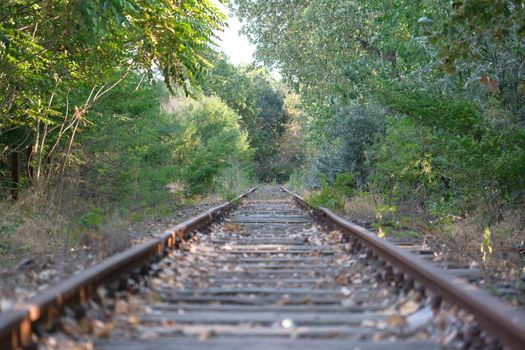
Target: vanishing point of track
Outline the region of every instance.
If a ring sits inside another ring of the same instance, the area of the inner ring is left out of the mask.
[[[378,238],[371,233],[338,217],[329,210],[307,211],[303,199],[284,190],[266,186],[253,194],[235,212],[220,223],[211,223],[234,207],[233,203],[220,206],[167,231],[164,235],[115,256],[15,308],[0,315],[0,349],[36,346],[53,348],[58,338],[72,338],[70,344],[90,340],[96,349],[118,350],[151,349],[289,349],[430,349],[459,348],[476,349],[525,349],[525,317],[469,284]],[[99,324],[111,324],[111,331],[96,329]],[[85,327],[70,326],[76,322],[89,325]],[[59,311],[66,308],[66,316],[60,316]]]

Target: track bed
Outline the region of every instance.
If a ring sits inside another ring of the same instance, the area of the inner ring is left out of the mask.
[[[391,272],[366,254],[352,253],[351,243],[342,243],[342,233],[322,227],[306,210],[297,207],[288,195],[269,185],[255,193],[226,220],[211,227],[210,232],[197,232],[177,250],[172,251],[167,257],[152,266],[145,277],[130,279],[125,288],[115,292],[101,287],[87,308],[71,309],[62,317],[56,330],[39,338],[40,345],[49,349],[74,347],[110,350],[161,349],[314,349],[422,349],[499,347],[486,338],[480,343],[479,331],[470,315],[450,305],[435,305],[435,300],[410,283],[400,283],[391,278]]]

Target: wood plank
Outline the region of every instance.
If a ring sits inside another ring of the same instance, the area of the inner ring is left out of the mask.
[[[353,349],[366,350],[432,350],[443,349],[439,346],[428,341],[411,341],[401,340],[396,342],[388,341],[375,341],[377,342],[349,339],[281,339],[257,337],[213,337],[204,341],[197,341],[194,339],[168,338],[164,338],[152,340],[125,340],[110,341],[104,340],[95,342],[95,348],[102,350],[156,350],[160,349],[171,350],[207,350],[211,349],[218,350],[288,350],[292,349],[311,350],[349,350]]]
[[[261,256],[264,258],[269,258],[273,256],[278,257],[300,258],[301,257],[311,257],[324,256],[332,258],[336,253],[333,251],[298,250],[293,251],[268,251],[260,250],[262,251],[250,250],[239,250],[237,251],[225,251],[223,256],[232,258],[236,258],[239,256],[243,256],[247,258],[252,257]],[[211,255],[210,258],[214,258]]]
[[[326,245],[320,246],[303,243],[303,245],[298,247],[291,247],[273,243],[261,244],[256,244],[248,245],[244,244],[242,245],[238,245],[232,242],[228,241],[229,244],[226,244],[229,246],[228,250],[236,250],[234,249],[243,250],[257,250],[259,251],[264,250],[291,251],[333,251],[333,249]],[[224,246],[218,246],[217,248],[225,249]]]
[[[189,289],[183,290],[179,289],[175,290],[167,288],[165,289],[160,288],[153,290],[161,292],[170,292],[177,296],[196,295],[224,295],[247,294],[270,295],[274,294],[299,295],[323,295],[344,296],[341,293],[339,288],[335,289],[323,289],[301,288],[287,288],[241,287],[239,288],[207,288]]]
[[[232,221],[238,223],[242,224],[247,223],[265,223],[279,224],[284,223],[286,224],[311,223],[315,221],[311,218],[313,217],[302,215],[279,215],[273,216],[251,215],[237,215],[232,218]]]
[[[280,256],[256,258],[257,257],[228,257],[218,256],[215,261],[223,263],[253,264],[260,264],[291,263],[298,264],[305,263],[318,263],[322,262],[324,264],[328,262],[335,262],[334,257],[324,257],[326,256],[318,257],[287,257],[280,257]]]
[[[289,305],[317,304],[322,305],[336,304],[341,306],[341,299],[339,298],[328,297],[298,296],[288,298],[271,296],[263,297],[251,297],[229,296],[180,296],[162,295],[162,299],[166,302],[177,303],[177,302],[192,303],[206,303],[252,305],[284,304]]]
[[[306,337],[310,338],[314,337],[325,338],[348,337],[356,338],[374,334],[378,330],[365,327],[357,327],[349,325],[330,325],[308,326],[302,326],[290,328],[257,326],[248,324],[224,325],[226,324],[207,324],[199,325],[195,324],[177,325],[179,324],[169,325],[166,321],[162,327],[149,327],[156,331],[159,335],[168,336],[172,336],[176,334],[191,335],[195,335],[210,334],[216,336],[236,336],[255,337],[259,336],[272,337],[293,337],[297,338]]]
[[[363,321],[368,320],[376,321],[385,319],[387,317],[382,315],[369,313],[330,313],[308,312],[299,313],[287,312],[260,311],[256,313],[252,312],[211,311],[189,312],[165,312],[161,314],[152,313],[139,315],[141,322],[155,322],[160,323],[171,322],[175,322],[179,325],[183,323],[200,324],[227,324],[250,323],[256,323],[260,325],[267,325],[280,324],[281,321],[287,319],[292,320],[296,326],[313,325],[340,325],[342,324],[356,326],[360,326]]]
[[[248,239],[236,240],[216,239],[212,239],[209,243],[216,244],[226,244],[239,246],[256,245],[275,245],[296,246],[309,246],[313,247],[313,245],[310,245],[301,240],[295,240],[273,239],[260,239],[246,238]]]
[[[330,277],[326,279],[312,278],[289,278],[267,279],[243,278],[237,278],[235,275],[230,278],[211,278],[209,282],[216,285],[224,286],[230,284],[237,284],[241,283],[247,285],[265,285],[268,287],[273,287],[276,283],[283,286],[286,285],[298,285],[302,284],[309,285],[317,285],[319,284],[324,286],[328,284],[329,281],[333,281],[335,287],[335,278]]]
[[[320,257],[333,260],[335,252],[331,250],[321,251],[310,250],[288,251],[277,250],[271,251],[263,251],[251,250],[226,251],[202,252],[199,249],[199,255],[211,259],[225,260],[250,259],[274,259],[272,258],[281,259],[299,259]]]
[[[304,215],[304,211],[297,209],[290,208],[284,209],[286,208],[280,209],[270,209],[272,208],[264,209],[255,208],[247,210],[245,209],[238,210],[237,213],[239,215],[294,215]]]
[[[334,250],[323,247],[313,246],[306,246],[306,248],[298,247],[286,247],[280,246],[277,248],[265,247],[254,245],[252,246],[234,247],[227,247],[222,246],[216,247],[225,252],[222,254],[233,254],[231,255],[244,254],[256,255],[265,254],[274,254],[297,255],[311,254],[328,255],[333,255],[335,254]]]
[[[328,312],[332,313],[361,312],[369,311],[370,312],[377,311],[385,309],[385,306],[381,305],[354,306],[334,305],[301,304],[299,305],[277,305],[273,304],[265,305],[244,305],[222,304],[188,304],[180,303],[178,304],[164,303],[151,305],[152,310],[167,311],[177,311],[181,310],[186,311],[218,311],[241,312],[257,312],[262,311],[285,312]]]
[[[330,271],[336,269],[340,269],[340,267],[329,264],[318,263],[312,262],[313,261],[297,264],[266,264],[262,263],[250,264],[246,264],[242,265],[233,263],[229,264],[219,261],[214,261],[210,262],[206,262],[205,266],[210,267],[215,267],[219,271],[226,269],[226,272],[231,267],[233,271],[239,272],[257,270],[277,270],[310,271],[313,269],[318,270],[325,270]]]
[[[247,276],[265,278],[275,278],[280,275],[280,276],[295,277],[309,277],[318,276],[335,277],[339,274],[339,270],[331,270],[327,271],[312,269],[306,271],[304,270],[294,270],[290,269],[286,270],[260,270],[240,271],[220,271],[214,272],[213,276],[218,277],[225,278],[229,278],[233,276],[245,277]]]

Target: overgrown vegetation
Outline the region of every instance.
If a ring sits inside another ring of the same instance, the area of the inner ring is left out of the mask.
[[[152,82],[155,72],[161,73],[167,87],[174,93],[175,85],[187,90],[199,81],[200,72],[208,65],[212,52],[209,44],[215,38],[214,31],[224,26],[224,18],[215,5],[208,1],[174,3],[166,0],[142,1],[100,1],[96,0],[78,1],[63,0],[50,2],[21,0],[8,0],[0,4],[0,90],[2,94],[0,101],[0,154],[2,173],[10,172],[10,185],[13,199],[17,197],[17,189],[27,183],[33,183],[38,186],[60,183],[67,166],[73,161],[71,150],[80,129],[87,126],[86,115],[93,106],[131,74],[138,74],[147,82]]]
[[[245,23],[244,31],[257,46],[257,59],[280,73],[282,81],[275,81],[267,69],[250,65],[234,66],[211,45],[226,19],[211,1],[123,0],[53,1],[8,0],[0,4],[0,174],[3,216],[0,225],[0,251],[10,251],[4,244],[35,218],[58,216],[43,232],[58,238],[67,222],[70,235],[94,231],[115,215],[134,221],[142,219],[146,211],[166,212],[165,204],[191,201],[215,192],[229,199],[256,180],[281,182],[289,180],[295,189],[307,188],[310,203],[358,213],[381,229],[389,225],[421,232],[435,232],[437,227],[455,236],[463,223],[474,233],[477,254],[489,255],[496,238],[510,246],[525,239],[525,47],[525,2],[470,0],[451,2],[427,1],[364,1],[316,0],[305,2],[234,0],[231,7]]]
[[[217,54],[212,47],[217,31],[225,25],[225,17],[212,2],[135,1],[57,1],[51,2],[16,0],[0,3],[0,196],[0,260],[25,254],[56,253],[60,250],[82,246],[109,254],[112,250],[100,245],[129,245],[129,237],[121,237],[127,225],[153,215],[157,217],[165,215],[175,207],[198,200],[213,191],[231,199],[231,191],[242,191],[252,183],[251,161],[254,153],[248,142],[247,128],[241,128],[241,117],[217,97],[205,97],[200,94],[204,73],[215,64]],[[248,103],[256,103],[254,95]]]
[[[289,98],[286,88],[273,79],[266,69],[249,66],[236,67],[212,47],[217,33],[225,24],[225,17],[211,1],[80,1],[59,0],[52,3],[37,1],[13,0],[0,4],[0,175],[2,216],[0,220],[0,255],[17,257],[25,253],[55,252],[60,248],[85,246],[110,252],[97,242],[130,242],[116,233],[132,222],[138,222],[150,216],[160,217],[170,212],[175,207],[200,200],[211,194],[231,200],[256,180],[286,179],[290,170],[289,159],[298,162],[300,151],[281,152],[280,141],[298,136],[292,132],[299,119],[295,100]],[[31,236],[41,243],[42,251],[33,246]]]
[[[266,69],[249,66],[234,67],[225,57],[219,57],[203,87],[204,92],[208,95],[215,95],[219,97],[239,115],[242,128],[247,132],[250,146],[254,149],[254,172],[259,180],[266,181],[276,179],[284,182],[288,177],[291,169],[288,162],[280,162],[281,152],[286,153],[286,147],[282,147],[280,142],[291,119],[289,110],[292,106],[285,106],[286,89],[272,78]]]
[[[232,8],[245,21],[244,31],[257,46],[257,58],[268,65],[278,68],[284,80],[301,94],[304,117],[302,127],[306,142],[307,165],[301,173],[294,173],[292,178],[295,188],[300,180],[311,194],[310,201],[316,205],[343,208],[344,191],[337,190],[338,175],[348,173],[354,177],[356,203],[365,203],[359,198],[370,197],[375,208],[394,208],[394,221],[403,226],[407,215],[419,232],[428,232],[428,221],[442,229],[456,231],[464,222],[477,230],[475,253],[489,254],[494,234],[488,238],[486,232],[505,225],[508,232],[496,239],[508,239],[507,250],[525,237],[525,129],[524,119],[525,91],[524,41],[525,5],[524,1],[494,1],[472,0],[450,2],[428,1],[343,1],[275,2],[236,0]],[[427,228],[422,228],[421,222],[414,217],[427,219]]]

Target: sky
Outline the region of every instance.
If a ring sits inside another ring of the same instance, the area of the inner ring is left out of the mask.
[[[243,63],[248,64],[254,61],[253,55],[256,47],[250,43],[245,35],[240,35],[239,32],[241,28],[241,24],[237,17],[230,15],[228,19],[228,27],[222,32],[217,33],[221,40],[218,44],[220,49],[228,55],[232,63],[236,65]],[[227,15],[229,11],[223,5],[216,3],[219,8]]]

